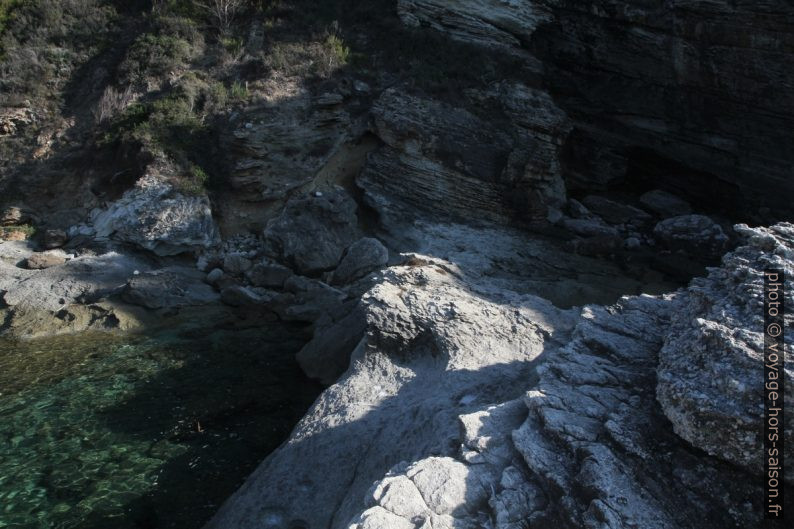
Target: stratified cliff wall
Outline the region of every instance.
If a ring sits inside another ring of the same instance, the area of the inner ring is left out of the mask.
[[[533,56],[528,62],[541,64],[543,82],[557,103],[573,120],[574,128],[567,145],[565,177],[570,190],[623,186],[645,189],[655,187],[686,194],[698,202],[709,203],[750,216],[760,213],[768,221],[791,209],[790,197],[794,196],[794,181],[790,178],[794,157],[790,127],[794,116],[794,73],[789,66],[794,58],[794,5],[785,1],[613,1],[538,0],[531,2],[492,0],[399,0],[398,8],[405,23],[447,31],[451,37]]]

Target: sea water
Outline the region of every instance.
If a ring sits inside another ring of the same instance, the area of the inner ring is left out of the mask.
[[[0,529],[101,528],[200,528],[268,453],[283,441],[322,388],[304,378],[293,357],[302,344],[299,331],[276,324],[265,328],[160,333],[152,337],[121,337],[104,334],[87,334],[15,343],[0,341]]]

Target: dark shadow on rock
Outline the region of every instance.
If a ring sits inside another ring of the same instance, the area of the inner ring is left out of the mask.
[[[408,378],[395,395],[379,401],[371,407],[362,402],[342,404],[324,400],[326,419],[336,423],[313,432],[301,431],[300,424],[295,433],[301,438],[283,446],[264,461],[257,471],[222,508],[207,529],[254,526],[253,520],[268,520],[273,528],[288,529],[293,521],[302,520],[307,528],[343,527],[360,509],[369,487],[400,462],[413,462],[431,456],[456,456],[461,442],[457,419],[459,415],[521,396],[536,380],[535,368],[543,360],[543,353],[532,360],[486,366],[478,370],[448,369],[448,358],[432,353],[435,349],[427,338],[419,339],[417,355],[389,359],[404,369]],[[352,411],[357,418],[340,424],[333,416],[338,413],[344,416]],[[346,376],[356,376],[349,371],[339,383],[344,384]],[[374,387],[373,392],[376,398],[378,389]]]
[[[279,324],[259,328],[191,331],[185,336],[166,338],[162,350],[153,350],[152,354],[164,356],[182,365],[155,374],[152,378],[144,380],[124,402],[101,412],[107,427],[115,434],[152,443],[144,457],[163,460],[154,486],[143,496],[130,501],[124,508],[125,516],[99,512],[93,513],[80,527],[84,529],[99,529],[111,526],[123,529],[198,529],[215,512],[223,500],[236,490],[248,474],[285,439],[295,424],[323,388],[307,379],[294,360],[294,354],[304,342],[299,326]]]

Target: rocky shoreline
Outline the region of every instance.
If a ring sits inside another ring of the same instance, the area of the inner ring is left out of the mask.
[[[750,528],[762,526],[762,272],[777,267],[794,278],[791,154],[778,136],[794,115],[791,101],[768,93],[767,78],[791,84],[780,57],[792,57],[791,29],[778,21],[792,12],[773,3],[668,2],[664,4],[601,2],[589,9],[565,0],[527,2],[399,0],[392,6],[398,23],[461,44],[454,59],[464,63],[475,48],[492,61],[493,82],[441,80],[402,79],[392,71],[345,70],[310,81],[255,62],[265,54],[258,20],[239,49],[241,66],[254,71],[249,100],[214,118],[212,165],[223,177],[219,187],[202,187],[203,168],[137,143],[122,167],[100,168],[62,181],[43,169],[0,184],[0,335],[17,341],[84,332],[146,333],[187,323],[196,327],[291,322],[301,325],[307,341],[296,357],[305,374],[327,386],[284,444],[271,454],[207,524],[206,529],[301,529]],[[37,114],[18,109],[0,116],[0,133],[23,145]],[[794,420],[785,420],[787,487],[794,484]],[[177,92],[201,75],[176,71],[165,84]],[[786,363],[783,379],[787,396],[794,395],[794,370]],[[347,55],[333,29],[324,43]],[[794,289],[787,289],[786,303],[794,307]]]
[[[416,221],[402,231],[425,237],[415,251],[402,253],[356,231],[356,204],[341,190],[331,193],[317,192],[289,203],[258,238],[237,238],[201,255],[195,266],[107,251],[33,253],[28,242],[0,242],[6,334],[25,338],[86,330],[135,332],[189,318],[260,318],[310,323],[313,338],[297,355],[307,374],[330,384],[284,444],[268,458],[207,526],[211,527],[315,527],[388,528],[401,527],[552,527],[688,527],[716,509],[725,515],[713,527],[753,527],[762,519],[752,500],[761,493],[753,478],[760,453],[760,389],[752,374],[761,366],[760,299],[762,270],[773,266],[794,274],[794,227],[786,223],[767,228],[734,227],[740,244],[705,276],[670,294],[621,297],[621,293],[649,286],[622,274],[611,261],[569,253],[571,247],[504,227]],[[29,263],[37,255],[59,257],[56,263],[38,270]],[[794,390],[791,370],[785,370],[786,390]]]

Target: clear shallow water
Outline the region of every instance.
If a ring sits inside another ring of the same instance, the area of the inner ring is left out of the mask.
[[[95,529],[112,527],[121,529],[200,528],[264,457],[282,442],[322,388],[304,378],[292,356],[302,343],[297,330],[275,325],[271,328],[163,334],[153,338],[122,338],[105,335],[84,335],[14,344],[0,341],[0,529],[72,528]]]

